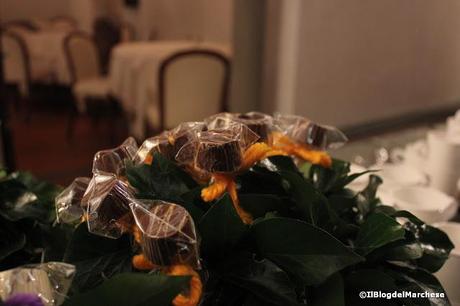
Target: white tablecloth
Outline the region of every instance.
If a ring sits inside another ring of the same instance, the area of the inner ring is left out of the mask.
[[[231,53],[228,45],[208,42],[172,41],[158,41],[154,42],[134,42],[121,44],[112,50],[112,55],[109,74],[110,89],[112,94],[121,101],[124,110],[127,112],[130,119],[130,131],[132,135],[140,139],[144,138],[144,130],[146,115],[146,108],[150,102],[154,105],[158,105],[158,78],[160,65],[163,60],[176,52],[192,48],[200,48],[213,49],[227,55]]]
[[[68,33],[63,31],[38,31],[40,32],[29,33],[24,37],[30,52],[32,75],[32,79],[62,84],[70,84],[70,77],[64,50],[63,45],[64,39]]]
[[[50,30],[48,31],[43,31],[33,32],[25,31],[15,32],[21,36],[26,44],[29,53],[31,73],[31,77],[32,81],[37,82],[66,84],[70,84],[70,78],[63,46],[63,42],[68,32],[55,30]]]

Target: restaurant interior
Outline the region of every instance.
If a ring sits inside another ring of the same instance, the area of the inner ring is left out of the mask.
[[[320,130],[307,135],[309,148],[315,147],[318,135],[331,157],[349,162],[350,173],[364,173],[359,178],[350,180],[349,189],[358,191],[366,188],[376,172],[384,181],[375,195],[386,204],[411,213],[429,224],[446,232],[452,242],[460,241],[460,219],[457,210],[460,199],[460,29],[460,2],[453,0],[405,1],[277,0],[0,0],[0,147],[0,172],[28,171],[39,178],[60,186],[69,186],[76,177],[91,177],[95,172],[96,152],[117,147],[129,137],[139,145],[166,130],[171,131],[184,122],[200,122],[216,113],[224,117],[253,118],[267,114],[273,121],[273,130],[283,131],[284,115],[294,115]],[[452,305],[460,305],[459,283],[460,245],[442,255],[449,261],[435,274],[446,291]],[[449,305],[432,298],[429,304],[393,304],[383,298],[383,305]],[[304,156],[296,151],[301,145],[291,145],[282,155]],[[318,305],[355,305],[347,299],[347,304],[313,304]],[[273,305],[268,303],[248,303],[239,305]],[[199,156],[193,162],[200,163]]]

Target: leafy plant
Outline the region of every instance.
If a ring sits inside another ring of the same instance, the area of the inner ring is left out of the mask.
[[[66,247],[66,242],[73,230],[67,226],[55,224],[55,217],[54,198],[60,192],[61,188],[52,184],[38,180],[29,173],[23,172],[16,172],[8,175],[3,171],[0,180],[0,234],[2,238],[0,244],[0,266],[2,270],[30,263],[36,263],[42,261],[61,260]]]
[[[157,154],[152,165],[130,166],[127,172],[130,184],[137,187],[140,197],[149,197],[173,201],[184,206],[194,216],[201,239],[201,254],[209,276],[202,305],[326,305],[322,299],[326,295],[327,305],[368,305],[357,296],[360,290],[376,288],[385,292],[407,290],[419,291],[428,288],[435,292],[443,292],[442,287],[432,274],[442,266],[453,246],[447,236],[443,232],[424,223],[408,212],[395,210],[383,204],[375,195],[382,179],[371,174],[368,186],[359,193],[346,188],[348,184],[364,173],[350,175],[349,163],[334,159],[331,169],[308,164],[297,167],[291,158],[279,156],[266,159],[237,177],[241,206],[256,218],[254,224],[246,225],[241,222],[228,194],[208,205],[202,202],[196,189],[203,188],[190,182],[189,178],[178,166]],[[396,305],[443,305],[448,301],[408,300],[391,300]]]
[[[201,306],[315,305],[341,306],[348,305],[368,305],[369,301],[359,299],[359,291],[380,290],[386,292],[409,290],[415,292],[444,292],[442,287],[433,275],[444,263],[453,247],[445,233],[426,224],[408,212],[396,210],[383,204],[375,195],[382,179],[371,174],[368,186],[358,193],[348,189],[347,185],[362,174],[350,174],[349,164],[335,159],[330,169],[308,164],[298,167],[290,157],[277,156],[264,160],[236,177],[240,205],[256,219],[251,225],[244,224],[240,219],[228,194],[210,203],[204,203],[199,195],[203,187],[197,183],[179,166],[156,153],[152,165],[135,165],[128,163],[126,173],[130,184],[137,189],[137,198],[171,201],[185,207],[194,219],[201,242],[200,246],[205,284]],[[130,236],[124,236],[115,241],[88,233],[85,223],[78,226],[66,242],[66,251],[48,246],[43,240],[48,235],[58,233],[68,237],[71,230],[65,231],[53,225],[54,216],[51,201],[58,189],[36,181],[29,176],[15,174],[1,179],[0,233],[5,237],[0,244],[0,264],[4,268],[39,260],[32,245],[37,245],[50,254],[77,266],[77,272],[65,306],[98,305],[170,305],[173,298],[187,286],[188,278],[161,275],[155,272],[146,274],[132,268],[131,259],[138,251]],[[390,301],[371,300],[372,304],[397,305],[449,305],[447,299],[394,299]],[[27,202],[37,206],[22,206],[22,199],[33,199]]]

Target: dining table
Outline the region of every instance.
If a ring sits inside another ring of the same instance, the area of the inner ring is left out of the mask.
[[[145,138],[145,127],[147,116],[147,108],[157,110],[159,102],[158,97],[159,72],[161,64],[168,57],[178,52],[193,49],[205,49],[213,50],[230,57],[232,53],[230,46],[228,44],[213,42],[199,41],[149,41],[147,42],[130,42],[117,45],[112,51],[109,72],[109,85],[111,94],[120,101],[123,109],[128,116],[128,122],[130,133],[139,140]],[[159,120],[159,112],[156,112],[154,119]]]

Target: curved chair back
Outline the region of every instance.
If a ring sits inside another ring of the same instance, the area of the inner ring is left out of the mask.
[[[31,74],[30,61],[28,49],[26,44],[22,37],[17,32],[7,30],[5,31],[1,31],[0,34],[4,59],[3,64],[3,70],[5,82],[17,84],[21,95],[26,97],[29,93],[29,90]]]
[[[182,122],[191,121],[197,121],[215,113],[226,111],[227,107],[227,97],[230,75],[230,63],[227,57],[215,51],[211,50],[196,49],[177,53],[169,57],[162,62],[159,73],[159,103],[160,125],[161,130],[173,127]]]
[[[51,17],[50,21],[52,28],[55,29],[65,31],[75,31],[77,28],[77,22],[72,17],[68,16],[56,16],[52,18]]]
[[[64,49],[72,82],[73,83],[84,79],[95,78],[101,75],[100,65],[97,48],[93,40],[88,34],[75,32],[68,35],[64,40]]]

